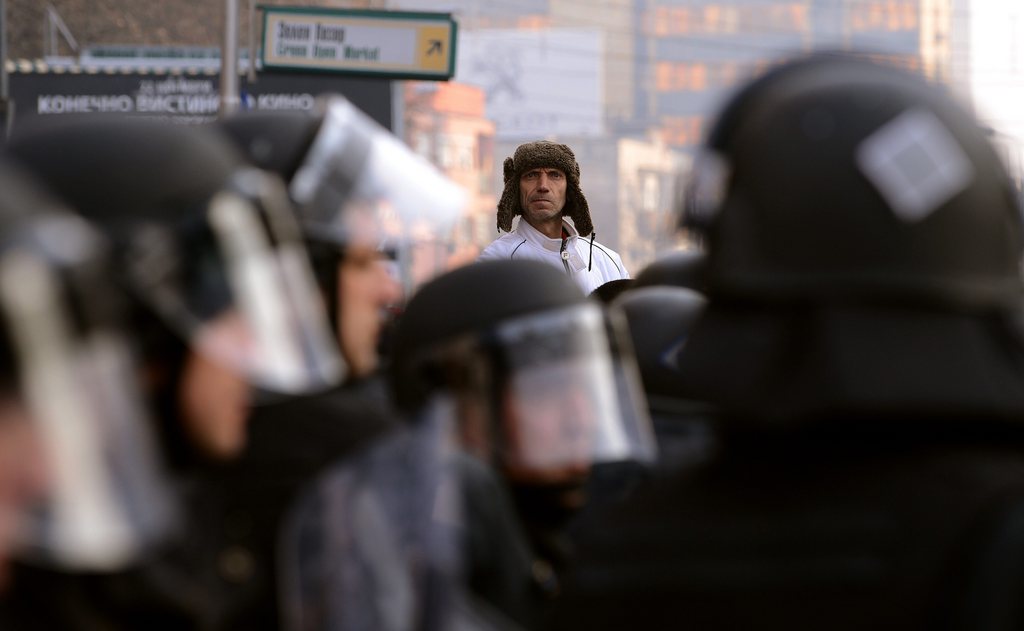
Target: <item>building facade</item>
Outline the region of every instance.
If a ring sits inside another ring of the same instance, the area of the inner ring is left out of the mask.
[[[471,260],[496,236],[495,125],[485,117],[485,93],[479,88],[458,83],[406,82],[404,89],[404,140],[417,153],[435,165],[450,178],[464,188],[469,196],[468,217],[455,234],[455,263]]]
[[[47,0],[6,0],[8,24],[8,54],[11,59],[34,59],[48,56],[53,52],[61,56],[73,56],[77,53],[71,46],[71,39],[81,47],[99,44],[104,45],[193,46],[203,47],[220,46],[224,37],[225,4],[223,0],[196,1],[192,0]],[[258,0],[254,5],[299,5],[313,7],[370,9],[384,7],[384,0]],[[245,34],[249,32],[249,0],[238,0],[241,43],[246,45]],[[71,38],[54,31],[54,14],[62,22]],[[256,19],[261,19],[257,10]]]
[[[643,125],[660,133],[669,145],[688,151],[701,142],[706,132],[709,116],[736,86],[764,72],[771,65],[813,50],[851,51],[912,70],[922,71],[938,81],[949,81],[954,61],[950,35],[956,23],[952,0],[666,0],[646,0],[636,3],[636,20],[645,36],[638,39],[635,53],[636,75],[647,79],[636,83],[637,116],[645,121]]]

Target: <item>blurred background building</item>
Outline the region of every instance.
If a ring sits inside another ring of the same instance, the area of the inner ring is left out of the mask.
[[[454,82],[406,82],[404,93],[404,140],[420,155],[436,165],[469,193],[469,217],[456,236],[458,250],[454,254],[459,261],[472,260],[494,237],[497,198],[494,185],[495,159],[495,123],[486,117],[485,93],[478,87]]]
[[[467,259],[495,236],[494,207],[501,188],[501,163],[520,142],[542,138],[565,142],[575,149],[600,240],[619,250],[630,269],[636,271],[662,251],[686,245],[669,227],[680,182],[719,105],[738,85],[784,59],[812,50],[852,51],[921,72],[957,91],[976,111],[1020,182],[1024,165],[1024,3],[1019,0],[260,0],[259,4],[451,12],[459,25],[456,72],[451,82],[405,82],[391,93],[397,96],[396,116],[375,115],[472,194],[471,215],[459,233],[457,257]],[[7,0],[10,68],[19,69],[18,61],[79,56],[119,46],[165,47],[165,51],[197,50],[196,56],[216,55],[223,33],[223,2],[191,0]],[[246,0],[240,0],[242,43],[249,24]]]

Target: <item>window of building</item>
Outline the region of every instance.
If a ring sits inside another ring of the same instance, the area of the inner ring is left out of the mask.
[[[695,145],[701,143],[701,136],[703,120],[700,116],[686,116],[684,117],[663,117],[662,137],[667,144],[677,146],[682,146]]]
[[[431,137],[426,131],[418,131],[414,133],[413,146],[414,152],[430,162],[433,159]]]
[[[790,16],[789,21],[795,31],[801,32],[809,29],[808,12],[808,5],[804,3],[793,3],[788,6]]]
[[[670,18],[670,32],[673,34],[685,34],[690,32],[691,26],[690,10],[687,8],[676,8],[671,9]]]
[[[674,64],[673,83],[673,90],[685,90],[689,88],[690,69],[688,64],[684,63]]]
[[[712,3],[694,7],[678,6],[657,6],[645,12],[644,27],[646,32],[660,37],[669,37],[697,33],[724,34],[748,32],[803,32],[809,28],[809,0],[802,1],[728,5]],[[894,11],[901,24],[905,24],[907,18],[899,12],[916,7],[912,0],[859,0],[857,13],[869,14],[873,5],[878,14],[874,19],[880,24],[884,23],[884,9],[889,4],[900,11]]]
[[[446,142],[439,142],[437,154],[437,163],[440,168],[444,170],[450,169],[454,166],[455,160],[455,155],[454,148]]]
[[[907,2],[902,3],[900,12],[901,16],[901,24],[902,30],[916,30],[919,26],[919,8],[915,3]]]
[[[850,20],[850,27],[855,31],[863,31],[884,30],[892,32],[900,31],[915,30],[919,27],[919,20],[920,2],[913,0],[872,0],[853,5]]]
[[[484,194],[492,192],[492,183],[489,176],[493,171],[494,163],[494,136],[487,134],[477,134],[476,144],[477,158],[477,167],[480,172],[479,185],[479,193]]]
[[[660,181],[657,173],[651,172],[642,172],[640,175],[640,210],[647,212],[655,212],[659,209],[660,203]]]
[[[739,78],[739,72],[737,63],[733,62],[726,62],[720,65],[720,72],[719,85],[726,87],[732,86],[736,84]]]
[[[550,17],[543,15],[528,15],[517,18],[516,28],[524,30],[541,30],[550,27]]]
[[[660,92],[668,92],[673,91],[673,64],[669,62],[658,62],[655,67],[655,78],[656,90]]]
[[[703,31],[710,33],[718,33],[722,24],[720,23],[722,15],[721,7],[717,5],[709,5],[704,7],[703,12]]]
[[[670,26],[669,9],[665,7],[658,7],[652,12],[648,12],[650,23],[650,32],[657,36],[665,36],[669,34],[670,30]]]
[[[655,66],[655,84],[657,92],[702,91],[717,87],[729,87],[736,83],[738,76],[736,62],[725,62],[718,64],[678,62],[658,62]]]
[[[705,64],[701,63],[691,64],[690,74],[689,89],[695,91],[705,90],[707,86],[707,68]]]
[[[476,137],[476,144],[477,156],[476,163],[477,167],[484,170],[488,170],[493,166],[494,158],[494,136],[489,134],[478,133]]]
[[[721,8],[720,25],[720,32],[732,34],[740,31],[740,11],[739,7],[730,6]]]
[[[443,170],[473,171],[476,154],[476,136],[462,133],[452,133],[438,136],[437,141],[438,164]]]

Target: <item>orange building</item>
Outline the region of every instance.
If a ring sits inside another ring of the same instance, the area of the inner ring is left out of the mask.
[[[479,251],[496,237],[496,179],[494,149],[495,123],[485,118],[485,94],[480,88],[453,82],[405,82],[403,133],[406,143],[465,189],[470,198],[468,217],[455,236],[454,262],[467,262],[475,258]]]

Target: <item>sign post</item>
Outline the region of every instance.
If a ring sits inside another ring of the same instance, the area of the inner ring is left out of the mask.
[[[265,70],[298,70],[373,75],[396,79],[448,80],[454,73],[457,25],[449,13],[340,10],[309,8],[262,6],[264,17],[262,63]]]
[[[240,108],[238,65],[238,0],[225,0],[225,7],[224,38],[221,53],[221,72],[220,81],[221,115],[226,116],[232,114]]]
[[[6,0],[0,0],[0,142],[5,141],[8,137],[13,116],[13,103],[10,98],[9,80],[6,66],[8,57],[7,52],[7,27]]]

